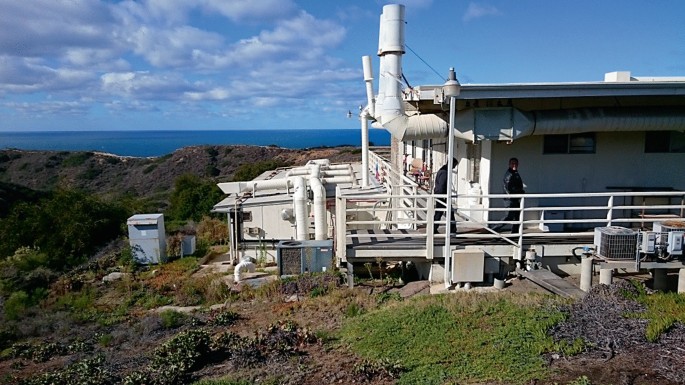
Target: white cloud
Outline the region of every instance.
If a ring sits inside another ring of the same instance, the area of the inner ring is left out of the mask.
[[[490,5],[473,3],[472,1],[469,5],[465,13],[461,19],[466,22],[479,18],[490,16],[494,16],[501,15],[501,12],[495,7]]]
[[[169,74],[160,74],[145,72],[126,72],[122,73],[106,73],[101,76],[101,82],[102,90],[107,93],[120,96],[134,99],[151,100],[179,100],[186,92],[195,90],[193,86],[189,84],[179,75],[171,73]]]
[[[259,20],[261,21],[278,19],[288,15],[296,9],[295,4],[290,0],[232,0],[228,1],[224,0],[204,0],[201,7],[210,12],[215,11],[237,23],[241,22]]]

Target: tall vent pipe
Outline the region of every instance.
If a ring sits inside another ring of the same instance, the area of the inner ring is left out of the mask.
[[[401,82],[402,74],[401,65],[404,52],[404,13],[405,9],[403,5],[394,4],[384,6],[381,18],[381,24],[379,38],[379,50],[381,75],[379,81],[379,96],[376,102],[375,115],[378,122],[395,137],[402,141],[418,139],[441,138],[447,136],[448,124],[444,118],[434,114],[407,116],[405,113]]]

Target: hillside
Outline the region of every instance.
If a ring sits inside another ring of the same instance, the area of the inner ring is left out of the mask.
[[[243,164],[274,160],[290,165],[302,165],[311,159],[327,158],[334,162],[359,161],[360,157],[358,150],[352,147],[318,148],[303,150],[297,150],[275,147],[243,146],[194,146],[182,148],[166,156],[146,158],[128,157],[96,152],[34,151],[8,149],[0,151],[0,181],[39,191],[49,191],[57,188],[76,189],[104,196],[119,196],[125,194],[140,197],[149,197],[159,193],[167,192],[173,187],[174,181],[179,175],[190,174],[210,178],[218,182],[231,181],[235,172]]]

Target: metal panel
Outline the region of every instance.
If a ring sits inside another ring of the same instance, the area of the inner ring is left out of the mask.
[[[483,250],[470,250],[454,250],[452,253],[452,283],[463,282],[484,282],[485,254]]]
[[[127,221],[129,237],[129,243],[132,249],[133,257],[138,263],[145,264],[157,264],[166,259],[166,239],[163,214],[140,214],[129,217]]]

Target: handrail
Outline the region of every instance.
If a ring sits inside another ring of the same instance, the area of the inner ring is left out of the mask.
[[[618,192],[527,194],[510,195],[504,194],[465,194],[455,195],[451,198],[466,201],[470,198],[476,198],[480,201],[499,200],[506,198],[520,198],[519,221],[493,220],[489,218],[481,223],[470,218],[464,211],[473,212],[503,213],[513,210],[507,207],[455,207],[457,226],[479,228],[489,232],[475,234],[458,233],[459,238],[505,239],[521,253],[525,238],[537,237],[566,236],[589,237],[594,233],[586,231],[593,227],[601,227],[619,224],[641,224],[663,221],[664,217],[650,216],[649,212],[676,212],[675,216],[681,216],[685,206],[685,191],[661,191],[641,192]],[[407,193],[402,189],[400,194],[380,194],[371,196],[364,194],[347,193],[342,195],[338,194],[336,208],[342,208],[336,218],[336,228],[345,229],[337,234],[343,235],[337,242],[342,243],[336,251],[344,253],[348,241],[353,238],[363,238],[367,236],[363,234],[350,234],[349,230],[366,226],[385,226],[385,228],[397,228],[401,226],[414,230],[410,236],[420,239],[425,238],[426,248],[432,250],[434,238],[444,238],[443,234],[433,234],[433,217],[436,199],[446,200],[447,194],[423,194]],[[395,203],[387,207],[375,208],[377,212],[391,213],[390,219],[379,218],[351,219],[355,213],[362,213],[366,210],[364,204],[375,200],[382,200]],[[657,197],[680,198],[680,204],[658,204],[648,205],[641,201],[637,204],[628,204],[624,202],[636,202],[643,197]],[[570,218],[556,219],[546,219],[541,215],[531,218],[525,215],[532,213],[542,213],[546,210],[552,210],[572,213]],[[550,198],[568,198],[572,204],[568,205],[544,205],[528,206],[531,200],[536,204]],[[512,225],[519,224],[519,233],[509,234],[500,234],[490,229],[497,225]],[[565,231],[557,232],[550,232],[543,229],[543,225],[562,224]],[[444,215],[438,224],[447,226],[449,215]],[[614,205],[616,198],[623,198],[624,204]],[[425,232],[415,231],[425,227]]]

